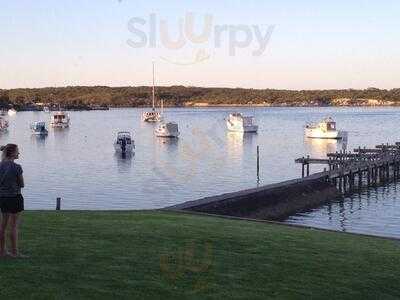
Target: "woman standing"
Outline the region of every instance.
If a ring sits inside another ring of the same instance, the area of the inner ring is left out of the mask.
[[[14,162],[14,160],[19,158],[19,153],[18,146],[14,144],[8,144],[5,146],[1,146],[0,151],[2,151],[0,166],[0,205],[2,216],[0,227],[0,257],[6,256],[6,254],[12,257],[17,257],[21,256],[18,250],[18,223],[19,215],[24,209],[24,200],[21,194],[21,190],[24,186],[23,172],[22,167]],[[11,253],[6,253],[6,231],[7,227],[10,227],[9,237]]]

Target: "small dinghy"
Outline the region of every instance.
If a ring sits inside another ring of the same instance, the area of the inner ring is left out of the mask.
[[[30,128],[31,128],[33,134],[35,135],[44,136],[48,135],[48,131],[46,127],[46,124],[47,123],[39,121],[41,122],[36,122],[32,123]]]
[[[135,148],[134,140],[132,139],[131,134],[130,132],[118,132],[116,140],[114,143],[114,148],[117,153],[126,154],[132,153]]]
[[[155,130],[155,134],[157,137],[172,138],[178,138],[180,134],[178,127],[178,124],[173,122],[169,122],[167,123],[161,123]]]

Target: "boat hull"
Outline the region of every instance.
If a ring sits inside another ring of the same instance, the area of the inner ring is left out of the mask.
[[[50,123],[51,127],[56,128],[62,128],[60,129],[68,128],[69,126],[69,124],[65,123],[51,123],[51,125]]]
[[[178,138],[180,134],[178,133],[167,133],[159,132],[155,132],[155,134],[157,137],[166,138]]]
[[[120,145],[122,144],[114,143],[114,148],[117,153],[132,153],[134,148],[135,147],[131,144],[127,144],[123,150],[123,147]]]
[[[151,123],[160,122],[162,118],[161,117],[160,113],[156,112],[144,112],[142,116],[142,121]]]
[[[41,136],[46,136],[48,135],[48,131],[47,130],[45,131],[32,131],[33,136],[34,135]]]
[[[327,131],[325,132],[321,130],[318,128],[312,129],[314,128],[305,128],[305,135],[307,138],[320,139],[342,139],[344,138],[344,134],[340,131]]]
[[[256,125],[248,125],[234,124],[228,121],[227,122],[227,126],[228,130],[233,132],[252,133],[257,133],[258,129],[258,126]]]

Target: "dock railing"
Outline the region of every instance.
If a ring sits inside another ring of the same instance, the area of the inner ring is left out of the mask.
[[[353,152],[347,151],[341,151],[333,153],[328,153],[326,159],[311,158],[310,156],[299,158],[294,161],[302,165],[302,178],[311,176],[311,164],[320,164],[328,166],[318,176],[325,177],[342,192],[346,193],[358,188],[385,183],[391,180],[397,180],[400,176],[400,141],[394,144],[386,144],[378,145],[373,149],[357,147]]]

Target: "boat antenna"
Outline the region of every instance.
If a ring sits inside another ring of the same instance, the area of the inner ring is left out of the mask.
[[[155,111],[155,64],[153,60],[153,80],[152,95],[152,110]]]

